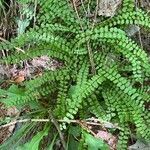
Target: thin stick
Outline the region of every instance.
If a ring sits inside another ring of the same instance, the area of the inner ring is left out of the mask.
[[[91,0],[89,0],[88,3],[88,11],[87,9],[88,14],[91,14],[90,10],[90,6]]]
[[[48,122],[51,120],[47,119],[25,119],[21,120],[18,120],[11,122],[7,124],[5,124],[1,126],[0,125],[0,129],[14,125],[17,123],[30,122]]]
[[[49,109],[49,115],[52,123],[53,123],[57,130],[60,138],[61,140],[62,145],[64,149],[65,150],[66,150],[66,143],[64,139],[64,137],[60,129],[59,125],[57,121],[54,117],[51,111]]]
[[[79,122],[86,122],[88,125],[101,126],[103,125],[104,126],[107,128],[108,128],[106,124],[110,123],[109,124],[113,127],[111,128],[116,128],[120,129],[121,128],[116,125],[114,125],[111,123],[110,122],[98,123],[96,123],[100,121],[97,119],[87,119],[85,120],[69,120],[70,123],[75,123],[79,124]],[[11,122],[7,124],[2,125],[1,124],[0,129],[14,125],[17,123],[32,122],[49,122],[52,120],[50,119],[24,119],[22,120],[18,120]],[[67,121],[63,120],[58,120],[56,121],[61,123],[66,122],[67,124]]]
[[[143,50],[143,45],[141,37],[141,33],[139,29],[138,33],[138,37],[140,42],[140,44]],[[138,9],[138,1],[136,0],[136,9]]]
[[[92,70],[91,70],[93,74],[96,74],[95,64],[93,59],[91,59],[92,58],[93,58],[92,50],[91,49],[89,45],[89,41],[88,43],[88,47],[89,55],[90,56],[92,57],[90,58],[91,60],[90,59],[91,62]],[[94,27],[96,22],[98,11],[99,0],[96,0],[96,7],[94,15],[94,18],[92,26],[92,31]]]
[[[95,65],[93,58],[93,54],[92,50],[90,46],[90,42],[88,40],[87,45],[89,56],[90,61],[91,65],[91,70],[92,74],[96,74],[96,70]]]
[[[34,5],[34,21],[33,26],[35,26],[36,20],[36,14],[37,4],[37,0],[35,0]]]
[[[96,0],[96,5],[94,17],[92,28],[92,31],[94,27],[97,19],[98,9],[99,5],[98,7],[99,3],[99,0]]]
[[[87,46],[89,57],[92,70],[91,69],[92,74],[96,74],[96,70],[95,65],[93,58],[93,56],[92,49],[91,49],[89,41],[87,42]],[[75,10],[78,20],[81,21],[81,19],[78,13],[78,11],[74,0],[73,1],[73,6]],[[81,23],[80,22],[80,26],[83,31],[84,29]]]
[[[77,17],[79,21],[80,22],[81,22],[81,19],[78,13],[78,11],[74,0],[73,1],[73,6],[75,10]],[[80,23],[80,26],[82,30],[84,30],[82,24]]]
[[[85,13],[87,16],[88,13],[85,8],[83,0],[81,0],[81,3]]]
[[[16,47],[14,47],[15,49],[24,53],[26,52],[20,48]],[[0,36],[0,40],[4,42],[9,42],[7,40],[1,37]],[[10,42],[10,44],[11,44],[11,43]]]

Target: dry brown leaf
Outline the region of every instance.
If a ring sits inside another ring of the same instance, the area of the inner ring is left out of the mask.
[[[18,109],[17,111],[17,108],[13,106],[14,107],[5,108],[1,103],[0,105],[0,118],[3,118],[7,116],[8,117],[13,117],[13,120],[11,121],[15,121],[19,115],[20,113]],[[2,144],[4,142],[12,135],[15,128],[15,124],[8,127],[2,128],[0,130],[0,144]]]
[[[100,16],[113,17],[114,16],[119,5],[121,4],[122,0],[101,0],[99,4],[98,15]]]
[[[106,131],[99,130],[96,135],[97,138],[100,138],[104,140],[108,143],[108,146],[109,144],[111,148],[114,149],[116,148],[117,138],[110,133],[109,133]]]
[[[50,60],[50,58],[46,56],[40,56],[42,57],[37,57],[32,60],[31,63],[34,67],[42,67],[47,69],[48,67],[49,69],[48,63]]]
[[[128,150],[150,150],[150,143],[143,140],[137,140],[136,143],[128,147]]]
[[[47,56],[43,56],[34,58],[29,62],[25,61],[21,63],[23,64],[22,68],[21,68],[15,64],[15,65],[11,66],[13,65],[5,66],[7,65],[0,65],[0,78],[3,79],[10,79],[9,82],[16,83],[18,84],[22,82],[26,79],[30,79],[38,76],[41,76],[45,69],[46,70],[51,70],[53,71],[63,66],[63,63],[60,62],[54,59],[52,59]],[[40,74],[39,72],[40,69]],[[37,72],[38,70],[38,74]]]
[[[129,36],[133,36],[140,31],[140,27],[136,25],[132,25],[128,26],[128,28],[126,30],[127,35]]]
[[[17,73],[19,74],[14,77],[13,78],[12,80],[16,83],[18,84],[23,82],[25,79],[25,74],[26,76],[25,70],[21,70]]]
[[[7,110],[7,114],[5,115],[10,116],[14,116],[18,115],[19,111],[18,110],[14,105],[13,107],[9,107]]]

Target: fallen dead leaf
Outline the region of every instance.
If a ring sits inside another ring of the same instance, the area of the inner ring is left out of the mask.
[[[14,117],[13,121],[17,120],[16,119],[19,115],[20,114],[16,107],[12,107],[6,108],[1,104],[0,105],[0,118],[9,117]],[[2,128],[0,130],[0,144],[1,144],[7,140],[12,134],[15,128],[15,124],[8,127]]]
[[[96,135],[97,138],[101,138],[102,139],[108,143],[108,146],[109,144],[111,148],[114,149],[116,148],[117,138],[110,133],[109,133],[106,131],[99,130]]]
[[[150,143],[146,142],[147,141],[137,140],[136,143],[128,147],[129,150],[150,150]]]
[[[9,107],[7,110],[7,111],[6,115],[9,116],[14,116],[18,115],[19,111],[18,110],[14,105],[13,107]]]
[[[98,15],[100,16],[113,17],[115,15],[116,11],[118,8],[122,1],[123,0],[101,0],[99,4]]]

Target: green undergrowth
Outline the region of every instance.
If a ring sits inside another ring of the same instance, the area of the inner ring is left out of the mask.
[[[8,106],[15,106],[20,109],[24,106],[30,106],[30,114],[22,116],[24,118],[35,118],[33,119],[49,118],[49,110],[53,114],[56,120],[65,120],[60,125],[61,132],[66,133],[65,140],[69,142],[68,150],[72,142],[76,145],[74,149],[87,149],[91,150],[106,149],[107,145],[98,139],[94,139],[85,129],[80,129],[79,135],[74,135],[70,136],[72,141],[66,140],[69,136],[69,132],[75,125],[70,121],[77,119],[83,120],[94,116],[99,119],[101,123],[106,122],[110,122],[118,125],[120,129],[116,129],[118,134],[117,150],[127,149],[130,136],[133,134],[138,138],[149,140],[150,136],[150,115],[147,106],[149,103],[150,97],[148,93],[149,89],[148,85],[150,74],[150,64],[149,57],[145,50],[140,47],[140,45],[133,41],[124,30],[131,25],[135,25],[140,27],[148,32],[150,31],[150,17],[147,13],[140,9],[135,7],[134,0],[123,0],[120,10],[112,18],[96,17],[102,21],[93,24],[93,19],[86,16],[84,11],[90,6],[91,12],[95,10],[96,5],[96,1],[89,4],[85,2],[77,7],[70,1],[64,0],[37,0],[36,22],[34,26],[27,27],[25,32],[12,39],[8,42],[0,42],[0,50],[8,50],[9,56],[0,58],[0,64],[18,64],[24,60],[30,61],[34,57],[46,55],[64,64],[61,68],[54,71],[46,71],[40,76],[33,79],[24,81],[21,85],[12,85],[7,89],[0,89],[1,102]],[[13,146],[19,149],[34,149],[39,149],[45,139],[45,149],[55,147],[55,142],[60,138],[58,134],[53,133],[53,123],[50,122],[46,123],[23,123],[21,127],[8,142],[4,143],[0,148],[4,149],[24,136],[34,132],[30,141],[19,140],[25,144],[21,147],[18,142]],[[19,2],[31,6],[35,4],[33,0],[23,0]],[[25,50],[25,53],[16,50],[16,46]],[[37,128],[37,131],[33,132],[34,128]],[[91,141],[96,142],[93,146]],[[78,140],[74,139],[78,136]]]

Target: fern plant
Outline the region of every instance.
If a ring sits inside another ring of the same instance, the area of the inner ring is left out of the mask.
[[[42,117],[47,117],[50,108],[56,119],[63,119],[65,123],[60,124],[61,130],[66,129],[71,120],[81,118],[86,119],[87,115],[93,116],[94,114],[101,122],[110,121],[108,122],[118,123],[120,130],[118,145],[118,149],[126,149],[130,133],[131,124],[135,126],[135,131],[136,135],[147,140],[150,138],[149,121],[150,123],[149,113],[146,105],[149,101],[148,89],[146,83],[148,82],[150,75],[150,66],[148,54],[134,41],[128,36],[124,29],[130,25],[136,25],[141,27],[148,31],[150,30],[150,17],[147,13],[140,9],[135,7],[134,0],[123,0],[119,11],[113,18],[97,17],[97,19],[102,19],[93,26],[93,19],[86,17],[83,7],[87,9],[90,5],[91,11],[94,11],[96,5],[96,1],[91,3],[91,4],[85,2],[77,7],[75,1],[61,0],[39,0],[37,2],[36,25],[27,29],[26,32],[13,39],[8,42],[0,42],[0,50],[7,50],[11,54],[7,57],[3,57],[0,61],[1,64],[18,64],[24,60],[30,60],[35,57],[45,55],[58,60],[64,64],[60,69],[53,71],[45,71],[42,76],[40,76],[31,80],[26,80],[21,86],[15,87],[19,90],[23,90],[23,94],[17,94],[13,97],[9,94],[9,90],[1,89],[1,95],[6,98],[1,98],[1,101],[8,106],[22,106],[36,103],[37,107],[32,110],[33,111],[43,108],[43,111],[33,116],[37,118]],[[37,136],[41,134],[44,136],[49,132],[47,123],[46,126],[46,130],[38,132]],[[34,4],[32,0],[18,1],[30,5]],[[25,50],[25,53],[16,51],[15,47],[18,47]],[[46,99],[47,104],[46,109],[42,104],[43,98]],[[38,138],[34,136],[32,141]],[[83,111],[82,115],[78,112]],[[27,45],[31,45],[28,49]]]

